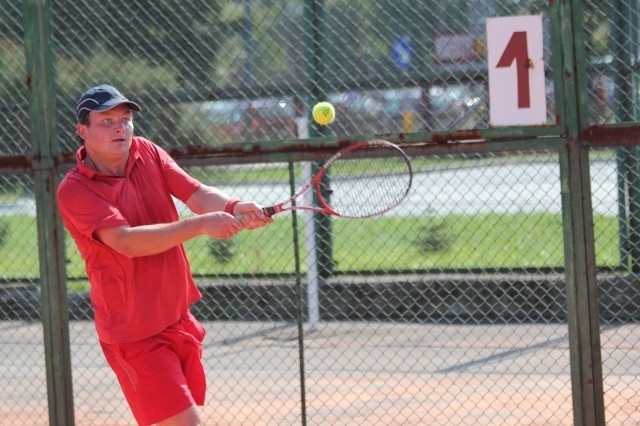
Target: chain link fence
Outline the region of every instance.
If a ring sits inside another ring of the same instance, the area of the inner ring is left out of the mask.
[[[165,147],[192,175],[235,196],[269,204],[285,199],[303,181],[304,169],[342,142],[376,135],[403,144],[412,158],[416,180],[409,198],[401,207],[379,218],[354,221],[284,214],[271,226],[224,241],[197,238],[185,244],[196,280],[205,297],[192,308],[207,328],[204,359],[209,381],[206,406],[201,411],[204,424],[398,424],[549,425],[590,424],[575,413],[589,410],[576,398],[592,385],[579,381],[571,348],[578,338],[569,324],[594,312],[571,313],[570,222],[582,213],[566,199],[577,183],[565,175],[565,126],[579,120],[566,113],[562,49],[568,10],[581,17],[583,33],[575,36],[585,49],[574,54],[585,63],[584,126],[602,137],[591,139],[589,162],[594,247],[597,273],[599,340],[593,350],[601,355],[603,401],[607,425],[640,424],[640,327],[638,155],[633,132],[623,134],[611,124],[637,123],[635,58],[638,53],[638,2],[570,2],[573,8],[547,1],[245,0],[46,2],[1,0],[0,13],[0,136],[0,425],[45,425],[61,405],[48,387],[42,289],[41,267],[47,256],[39,232],[36,200],[52,209],[34,183],[34,117],[30,117],[25,28],[36,26],[35,3],[48,5],[54,64],[47,71],[55,75],[56,139],[60,151],[53,168],[60,178],[71,164],[79,143],[75,134],[75,100],[87,87],[108,82],[144,106],[135,118],[136,132]],[[485,17],[542,14],[546,71],[547,124],[538,128],[491,129],[487,86]],[[94,330],[83,263],[70,238],[64,238],[74,423],[80,425],[120,425],[134,423],[114,376],[103,359]],[[309,120],[310,106],[320,99],[333,102],[338,116],[331,126],[319,127]],[[477,142],[492,131],[501,142]],[[546,130],[549,142],[535,138]]]

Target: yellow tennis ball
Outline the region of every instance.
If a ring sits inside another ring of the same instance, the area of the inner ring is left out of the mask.
[[[314,119],[318,124],[323,125],[327,125],[333,122],[335,118],[335,111],[334,107],[331,103],[327,102],[319,102],[313,107],[312,114]]]

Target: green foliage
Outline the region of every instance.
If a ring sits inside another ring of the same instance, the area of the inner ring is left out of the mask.
[[[526,1],[518,0],[502,0],[495,3],[496,8],[500,15],[505,16],[511,16],[533,14],[543,13],[549,10],[549,5],[547,0],[530,0]]]
[[[424,254],[440,251],[448,250],[453,242],[451,237],[448,232],[446,221],[435,223],[429,223],[421,227],[418,231],[418,236],[414,241],[418,248],[419,253]]]
[[[62,96],[77,95],[80,87],[96,82],[112,81],[128,92],[138,92],[141,86],[173,93],[206,87],[237,85],[250,74],[258,85],[273,85],[275,76],[280,81],[297,82],[308,73],[309,54],[308,47],[309,24],[305,22],[305,8],[301,3],[282,0],[240,2],[228,0],[161,1],[157,0],[116,0],[93,4],[90,8],[75,0],[57,0],[51,4],[55,23],[52,27],[60,69],[58,73]],[[354,76],[396,79],[397,70],[390,55],[393,42],[399,35],[410,34],[413,51],[412,66],[424,76],[434,72],[433,43],[435,34],[468,31],[475,23],[474,5],[465,0],[453,0],[446,2],[400,2],[396,0],[327,0],[321,22],[324,39],[322,64],[327,72],[325,78],[338,81],[350,80]],[[0,18],[0,28],[5,38],[0,38],[0,60],[5,78],[0,84],[0,92],[24,90],[24,50],[20,42],[22,17],[8,13]],[[585,2],[585,34],[588,43],[599,56],[610,53],[609,43],[613,12],[607,2]],[[547,0],[507,0],[499,2],[488,2],[480,12],[508,15],[544,13],[548,16],[549,4]]]
[[[26,95],[24,91],[25,86],[21,78],[23,77],[26,62],[23,45],[13,40],[0,38],[0,69],[2,69],[2,78],[0,78],[0,98],[5,99],[12,99],[17,100]]]
[[[91,51],[91,55],[83,61],[76,58],[64,57],[59,58],[56,65],[58,86],[63,93],[80,93],[84,88],[78,88],[79,82],[92,82],[89,84],[98,84],[106,82],[117,85],[119,89],[125,93],[133,93],[160,87],[169,92],[177,90],[179,86],[176,74],[169,65],[153,65],[146,59],[130,60],[124,61],[110,50],[102,45],[98,45]],[[145,75],[142,80],[139,75]]]
[[[214,239],[209,239],[207,242],[208,249],[210,254],[216,261],[220,263],[225,264],[231,261],[235,255],[234,250],[234,241],[231,239],[222,240]]]
[[[612,16],[611,5],[607,2],[597,3],[585,2],[584,9],[584,20],[585,38],[587,46],[586,51],[587,55],[600,58],[612,53],[611,51],[612,31],[614,27],[614,23],[610,16]],[[625,44],[625,41],[619,42],[615,44]]]
[[[8,239],[9,231],[9,222],[0,218],[0,251],[6,244]]]
[[[53,13],[57,18],[54,28],[54,38],[61,41],[61,47],[65,55],[86,62],[86,58],[103,46],[114,56],[124,58],[116,69],[125,65],[127,61],[148,61],[152,68],[163,66],[174,69],[182,82],[193,81],[197,82],[209,77],[207,71],[211,68],[209,62],[214,56],[221,37],[219,15],[219,2],[208,0],[193,0],[184,2],[149,0],[116,0],[94,3],[89,8],[74,0],[59,0],[54,2]],[[131,76],[139,80],[146,80],[145,69],[139,69]],[[103,70],[107,71],[109,67],[103,65]]]

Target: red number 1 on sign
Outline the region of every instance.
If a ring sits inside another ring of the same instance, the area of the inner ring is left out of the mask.
[[[498,68],[508,68],[516,61],[517,78],[518,108],[531,108],[529,75],[530,63],[527,42],[527,32],[523,31],[519,31],[513,33],[501,57],[496,66]]]

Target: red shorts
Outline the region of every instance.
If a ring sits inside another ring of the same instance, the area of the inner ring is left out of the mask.
[[[116,374],[127,401],[139,425],[152,425],[175,415],[194,405],[204,405],[206,380],[201,359],[202,353],[202,341],[205,335],[205,329],[190,313],[186,313],[177,323],[170,326],[158,334],[140,341],[115,344],[100,343],[107,361]]]

